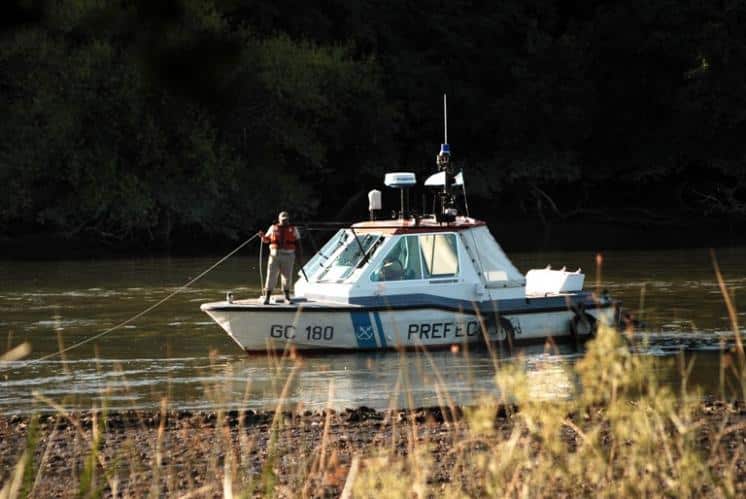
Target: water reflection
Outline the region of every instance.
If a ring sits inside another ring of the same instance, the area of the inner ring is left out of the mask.
[[[485,395],[501,396],[510,401],[511,393],[500,393],[497,387],[495,367],[511,367],[524,373],[529,396],[537,400],[566,400],[576,396],[580,388],[574,366],[584,353],[566,345],[547,353],[542,346],[523,348],[520,355],[491,357],[488,352],[456,353],[449,352],[390,354],[355,354],[297,359],[267,357],[221,356],[211,358],[186,358],[49,361],[25,368],[19,363],[7,363],[0,385],[0,405],[4,412],[21,412],[31,409],[48,412],[53,409],[42,399],[49,397],[65,408],[107,407],[120,410],[158,407],[165,397],[173,408],[188,409],[238,408],[274,409],[284,392],[284,408],[317,409],[329,406],[338,409],[366,406],[378,409],[470,404]],[[719,386],[716,377],[720,360],[720,351],[697,351],[696,366],[690,384],[709,393],[717,393]],[[654,344],[639,354],[663,357],[666,362],[658,363],[658,374],[663,381],[678,387],[679,377],[674,351]]]
[[[430,406],[446,403],[467,404],[486,394],[499,395],[495,382],[495,365],[518,364],[526,373],[532,395],[540,399],[567,399],[574,395],[577,384],[571,367],[578,353],[544,353],[542,347],[533,347],[518,357],[493,358],[486,352],[458,353],[444,352],[391,354],[349,354],[330,357],[312,357],[294,360],[262,356],[216,357],[206,364],[203,358],[139,359],[56,361],[49,361],[26,367],[20,362],[5,364],[4,378],[0,383],[0,405],[7,413],[31,407],[45,410],[37,394],[55,399],[65,407],[88,407],[104,404],[113,409],[157,407],[161,398],[167,397],[175,407],[190,409],[245,407],[260,409],[275,407],[288,381],[286,407],[317,409],[329,405],[337,409],[364,405],[378,409]]]

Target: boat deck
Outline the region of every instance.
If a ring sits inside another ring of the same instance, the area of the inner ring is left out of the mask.
[[[226,301],[206,303],[201,306],[202,311],[219,309],[224,310],[236,309],[245,310],[249,309],[294,310],[300,309],[307,310],[322,309],[326,310],[335,309],[344,309],[355,310],[364,307],[359,304],[354,304],[328,301],[312,300],[300,297],[294,298],[289,304],[282,295],[273,295],[268,305],[263,304],[263,298],[235,299],[230,303]]]
[[[488,300],[479,302],[462,300],[425,294],[397,295],[395,300],[381,296],[355,298],[353,303],[349,303],[313,298],[298,297],[288,304],[282,295],[273,296],[270,304],[264,306],[262,298],[255,298],[207,303],[201,305],[202,311],[225,311],[229,312],[248,311],[283,312],[294,311],[317,312],[347,312],[359,310],[377,311],[438,309],[453,312],[472,314],[483,313],[494,313],[499,310],[502,315],[515,315],[565,311],[572,309],[575,304],[581,303],[588,309],[612,307],[615,302],[607,299],[596,300],[590,292],[577,292],[498,300],[494,301]]]

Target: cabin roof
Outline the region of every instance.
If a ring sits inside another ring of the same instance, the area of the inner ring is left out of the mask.
[[[435,232],[455,232],[486,225],[485,222],[468,217],[458,216],[454,222],[448,223],[438,223],[435,218],[407,219],[401,219],[366,221],[357,223],[352,225],[352,228],[360,232],[371,232],[391,234],[413,234]]]

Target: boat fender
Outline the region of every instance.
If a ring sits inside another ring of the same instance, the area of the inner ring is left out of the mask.
[[[498,348],[503,354],[512,355],[513,350],[515,343],[515,328],[512,322],[504,317],[500,316],[497,317],[496,338],[496,344]]]
[[[507,348],[511,350],[515,340],[515,328],[510,320],[495,313],[496,314],[488,314],[479,320],[481,326],[482,332],[487,334],[482,338],[486,340],[489,338],[490,342]]]
[[[511,321],[504,317],[500,316],[498,319],[498,327],[496,331],[497,339],[498,343],[504,343],[512,347],[515,340],[515,329]],[[504,331],[504,337],[502,336]]]
[[[595,318],[586,312],[584,304],[579,303],[572,307],[573,315],[570,321],[570,333],[572,337],[576,341],[581,338],[591,338],[595,337],[597,330],[597,322]]]

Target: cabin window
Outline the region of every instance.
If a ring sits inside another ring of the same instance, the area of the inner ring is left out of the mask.
[[[347,238],[346,245],[340,252],[339,250],[332,261],[319,272],[318,282],[331,281],[339,282],[346,279],[365,261],[366,255],[370,256],[375,251],[377,242],[382,239],[380,235],[376,234],[360,234],[354,235],[351,232]]]
[[[378,266],[371,274],[371,281],[389,281],[422,279],[422,270],[421,266],[419,245],[417,236],[405,236],[400,238]]]
[[[457,239],[455,234],[433,234],[418,236],[422,254],[423,270],[425,278],[449,277],[459,274],[459,265],[457,243]]]

